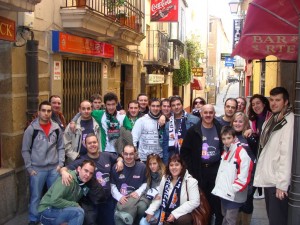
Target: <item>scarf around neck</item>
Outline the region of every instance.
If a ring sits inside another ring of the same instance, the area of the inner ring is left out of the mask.
[[[267,143],[268,142],[273,131],[280,129],[287,123],[285,117],[291,113],[292,111],[292,107],[288,107],[284,115],[282,115],[282,112],[274,114],[270,117],[266,124],[261,133],[259,146],[258,153],[258,158],[261,152],[261,151]]]
[[[109,141],[111,141],[119,138],[120,134],[120,126],[119,122],[116,117],[117,116],[117,112],[114,113],[114,115],[109,114],[106,110],[105,112],[106,116],[107,132],[107,136]]]
[[[187,112],[183,110],[182,116],[180,120],[179,127],[178,126],[177,131],[176,133],[176,129],[175,120],[176,120],[173,113],[172,114],[169,121],[169,147],[173,147],[178,151],[177,153],[181,152],[180,151],[181,146],[182,142],[182,125],[184,121],[187,116]]]
[[[160,213],[157,225],[163,225],[164,222],[174,209],[176,209],[180,204],[180,196],[182,184],[182,178],[179,177],[171,193],[169,198],[168,199],[168,195],[171,183],[171,176],[168,176],[168,177],[165,183],[163,193],[162,199],[162,203],[160,209]]]

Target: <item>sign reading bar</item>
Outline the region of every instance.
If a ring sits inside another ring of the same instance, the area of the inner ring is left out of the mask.
[[[151,4],[150,8],[151,12],[150,11],[151,22],[178,22],[178,1],[180,0],[151,0]]]
[[[148,84],[163,84],[164,82],[164,75],[160,74],[148,74],[148,76],[146,82]]]
[[[64,52],[68,53],[81,54],[93,56],[107,58],[113,58],[114,56],[114,46],[110,44],[90,39],[68,34],[58,31],[52,31],[52,51],[55,52]]]
[[[192,68],[191,70],[194,76],[198,76],[202,77],[203,75],[203,68],[201,67],[197,67],[199,68]]]
[[[16,30],[15,25],[15,21],[5,18],[0,16],[0,39],[3,40],[14,42],[15,42]]]

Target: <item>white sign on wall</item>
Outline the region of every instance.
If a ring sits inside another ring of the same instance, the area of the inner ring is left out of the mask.
[[[61,80],[61,62],[59,61],[54,61],[54,80]]]

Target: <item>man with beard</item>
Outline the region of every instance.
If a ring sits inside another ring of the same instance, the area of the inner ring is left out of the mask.
[[[223,143],[220,134],[221,130],[221,126],[215,118],[215,111],[213,105],[207,104],[202,107],[201,114],[201,118],[199,122],[188,130],[182,144],[180,155],[185,162],[186,162],[187,168],[191,175],[197,180],[200,187],[204,192],[211,207],[212,213],[216,215],[215,225],[221,225],[223,218],[221,211],[221,203],[219,197],[212,195],[211,192],[215,185],[215,181],[220,163],[221,155],[223,151]]]
[[[233,98],[227,98],[224,105],[224,113],[226,114],[216,118],[221,125],[224,126],[230,126],[230,123],[233,116],[236,113],[238,104],[237,100]]]
[[[270,107],[273,115],[269,119],[264,122],[261,133],[258,152],[258,159],[254,179],[254,186],[264,188],[265,194],[266,209],[270,225],[286,225],[288,222],[288,192],[291,181],[291,172],[293,151],[294,123],[294,114],[289,102],[289,93],[284,87],[275,87],[270,92]]]
[[[170,118],[165,127],[165,131],[163,137],[163,160],[166,165],[169,158],[174,154],[179,154],[181,146],[185,136],[188,129],[199,122],[199,118],[190,114],[183,110],[183,99],[179,96],[174,96],[170,98],[171,114]]]
[[[160,140],[162,140],[162,134],[163,130],[158,124],[158,120],[161,115],[160,110],[160,99],[154,98],[150,100],[149,112],[141,118],[137,120],[134,126],[132,132],[133,140],[133,144],[136,148],[139,142],[138,151],[138,155],[141,161],[146,162],[148,155],[152,153],[158,154],[162,158],[163,154],[162,153],[162,148],[160,144]]]
[[[73,170],[79,166],[84,160],[91,160],[95,162],[96,166],[95,170],[94,177],[89,185],[90,190],[87,196],[82,199],[80,203],[85,212],[85,220],[84,224],[89,225],[114,225],[114,209],[115,205],[113,199],[111,195],[110,182],[110,175],[113,166],[116,162],[115,170],[119,171],[123,169],[123,161],[121,157],[117,158],[117,155],[106,152],[99,152],[99,145],[97,137],[91,133],[86,136],[85,142],[87,150],[87,154],[72,162],[66,167],[61,168],[60,172],[62,176],[62,181],[65,185],[69,185],[73,178],[67,170]]]

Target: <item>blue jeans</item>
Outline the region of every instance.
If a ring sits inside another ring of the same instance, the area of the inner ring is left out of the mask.
[[[106,202],[99,204],[97,208],[98,216],[98,224],[101,225],[114,225],[114,213],[116,205],[116,203],[112,196],[110,196],[106,201]]]
[[[143,217],[140,221],[140,223],[138,224],[143,225],[151,225],[149,224],[151,223],[147,222],[146,217]],[[160,210],[157,210],[154,214],[153,220],[154,219],[155,220],[156,218],[156,222],[158,220],[159,216]]]
[[[30,197],[29,218],[30,221],[39,221],[39,214],[37,209],[40,202],[43,189],[43,188],[46,182],[48,190],[53,183],[54,183],[58,176],[56,169],[41,171],[34,170],[38,173],[34,176],[30,176],[30,193],[31,193]]]
[[[81,225],[83,224],[84,216],[84,210],[80,207],[67,207],[62,209],[52,208],[48,208],[41,213],[41,217],[40,220],[43,225],[59,225],[63,223],[68,223],[68,225]]]

